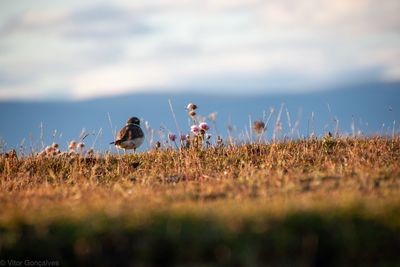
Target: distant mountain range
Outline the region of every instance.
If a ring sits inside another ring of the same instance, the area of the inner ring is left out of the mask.
[[[249,120],[266,119],[269,115],[271,106],[275,110],[268,125],[267,136],[271,138],[276,120],[282,105],[281,119],[283,128],[281,138],[284,134],[297,137],[297,131],[292,130],[298,120],[299,136],[308,136],[314,130],[316,135],[322,135],[328,131],[335,132],[338,123],[341,134],[361,133],[366,135],[377,134],[392,134],[393,130],[399,133],[400,119],[400,83],[382,83],[336,88],[301,94],[276,94],[244,95],[211,94],[207,95],[189,93],[171,94],[159,94],[143,93],[82,101],[0,102],[0,136],[8,148],[19,147],[22,143],[26,147],[40,148],[43,141],[46,145],[52,143],[54,131],[56,131],[55,139],[64,150],[68,141],[73,139],[78,140],[83,128],[89,135],[85,140],[88,146],[95,144],[95,149],[110,149],[109,142],[113,140],[113,131],[123,126],[127,118],[134,115],[149,123],[154,131],[154,140],[160,140],[159,131],[163,136],[169,131],[177,133],[175,123],[167,100],[171,100],[181,132],[188,132],[190,124],[185,107],[191,101],[199,106],[198,113],[206,117],[213,112],[218,112],[216,124],[219,134],[226,138],[228,125],[232,130],[232,134],[237,138],[247,140],[249,133]],[[147,143],[141,150],[149,148]],[[215,135],[213,128],[211,133]],[[112,125],[111,131],[110,118]]]

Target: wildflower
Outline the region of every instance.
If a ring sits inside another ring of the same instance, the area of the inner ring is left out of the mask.
[[[187,137],[186,135],[180,135],[180,141],[184,141],[188,138]]]
[[[188,113],[190,117],[195,117],[196,116],[196,112],[193,110],[192,110]]]
[[[263,133],[265,130],[265,126],[264,121],[263,123],[260,119],[260,121],[254,121],[253,126],[253,128],[256,133],[257,135],[258,133],[258,135]]]
[[[51,146],[47,146],[43,151],[39,153],[39,157],[40,156],[52,157],[59,153],[59,150],[54,148]]]
[[[85,146],[85,144],[81,142],[82,143],[78,143],[77,146],[78,149],[83,149]]]
[[[158,150],[161,146],[161,144],[158,140],[155,145],[156,150]]]
[[[186,108],[188,110],[193,111],[197,109],[197,105],[193,104],[194,103],[189,103]]]
[[[221,136],[218,136],[217,140],[217,144],[220,145],[224,144],[223,143],[223,138],[222,140]]]
[[[200,127],[196,125],[192,125],[191,128],[191,132],[196,135],[198,135],[200,132]]]
[[[52,150],[53,154],[58,154],[62,152],[59,150],[59,145],[57,143],[53,143],[51,147],[52,147],[53,151]]]
[[[175,142],[176,139],[176,135],[172,133],[169,133],[168,135],[168,139],[173,142]]]
[[[205,136],[205,137],[208,141],[212,136],[211,134],[207,133]]]
[[[80,156],[84,156],[86,151],[85,150],[85,144],[81,142],[77,144],[77,151]]]
[[[275,126],[275,131],[277,131],[281,132],[282,130],[282,125],[281,121],[278,121]]]
[[[216,121],[217,117],[217,112],[213,112],[207,116],[209,117],[208,118],[212,121]]]
[[[72,140],[71,142],[70,140],[69,149],[70,150],[75,150],[75,149],[77,145],[76,141]]]
[[[46,154],[49,155],[53,152],[53,147],[49,146],[47,146],[44,151],[45,151]]]
[[[199,124],[200,129],[205,131],[209,130],[209,127],[207,123],[205,122],[203,122]]]

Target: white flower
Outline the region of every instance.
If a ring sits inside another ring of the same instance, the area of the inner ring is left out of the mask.
[[[82,143],[78,143],[77,146],[77,152],[80,156],[84,156],[86,153],[85,148],[85,144],[81,142]]]
[[[212,121],[216,121],[217,117],[217,112],[213,112],[207,116],[209,117],[208,118]]]
[[[74,150],[75,149],[77,144],[76,141],[72,140],[73,141],[70,141],[69,145],[69,149],[72,150]]]

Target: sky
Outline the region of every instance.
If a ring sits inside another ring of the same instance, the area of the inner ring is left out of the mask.
[[[400,80],[400,0],[279,0],[259,1],[255,0],[217,1],[213,0],[193,1],[168,0],[154,1],[75,1],[1,0],[0,5],[0,100],[86,99],[138,92],[214,92],[252,93],[302,92],[340,85],[376,82],[396,82]]]

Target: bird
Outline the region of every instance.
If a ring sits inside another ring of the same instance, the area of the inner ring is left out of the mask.
[[[140,126],[140,120],[136,117],[132,117],[127,120],[126,124],[119,132],[117,136],[115,141],[114,141],[109,144],[114,144],[115,146],[119,148],[124,149],[124,153],[126,156],[126,150],[131,149],[135,150],[140,146],[141,146],[144,141],[145,136]]]

